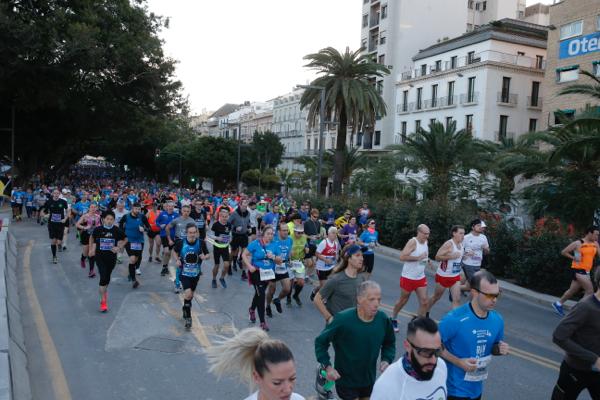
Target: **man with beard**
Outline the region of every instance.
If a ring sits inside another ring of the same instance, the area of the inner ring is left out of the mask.
[[[448,363],[448,376],[447,380],[448,400],[477,400],[481,399],[483,388],[483,382],[488,376],[488,366],[493,356],[508,354],[509,345],[503,341],[504,335],[504,324],[503,319],[499,313],[494,311],[500,292],[499,284],[495,277],[489,271],[479,271],[473,275],[470,282],[471,302],[455,309],[448,313],[441,321],[439,327],[443,343],[445,348],[441,355]]]
[[[389,366],[376,382],[370,400],[377,400],[446,399],[447,393],[446,388],[447,368],[445,362],[439,358],[442,351],[441,339],[436,322],[426,317],[415,317],[408,325],[406,338],[403,344],[406,352],[402,358]]]

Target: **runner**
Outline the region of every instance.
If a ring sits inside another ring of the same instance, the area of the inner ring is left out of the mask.
[[[440,299],[446,289],[448,289],[453,309],[460,306],[460,283],[461,261],[463,257],[464,249],[462,245],[465,233],[464,227],[456,225],[451,228],[452,238],[445,242],[438,251],[434,259],[441,262],[435,276],[436,285],[434,293],[428,302],[428,313],[436,302]]]
[[[585,297],[593,293],[593,287],[590,274],[595,258],[600,255],[600,249],[598,241],[600,231],[598,227],[592,226],[586,229],[584,238],[573,242],[561,251],[561,255],[572,260],[571,267],[572,278],[570,287],[563,295],[560,299],[552,304],[555,312],[561,316],[565,316],[563,305],[566,301],[574,296],[583,290]]]
[[[470,224],[471,232],[465,236],[463,241],[464,251],[462,262],[462,267],[466,281],[461,287],[461,291],[470,291],[469,283],[473,275],[480,270],[484,254],[489,254],[490,250],[488,240],[484,233],[486,226],[485,222],[480,219],[475,219]]]
[[[259,223],[258,224],[258,219],[262,217],[262,214],[257,210],[257,206],[255,201],[251,201],[248,205],[248,211],[250,215],[250,234],[249,241],[255,240],[257,235]]]
[[[275,230],[279,229],[278,228],[280,218],[281,220],[281,215],[279,212],[279,205],[275,204],[272,207],[272,211],[267,213],[263,215],[261,223],[261,227],[264,229],[267,226],[271,226]]]
[[[231,226],[233,237],[232,235],[231,247],[230,264],[233,268],[232,269],[236,271],[238,270],[238,263],[241,267],[241,254],[248,245],[248,238],[250,226],[250,214],[248,210],[248,200],[241,200],[238,207],[229,217],[228,221]],[[231,267],[227,273],[232,274]],[[245,275],[245,271],[242,268],[242,275]]]
[[[367,247],[363,254],[364,260],[364,270],[367,274],[367,280],[369,280],[371,276],[374,266],[374,248],[379,246],[378,240],[379,236],[379,232],[375,230],[376,225],[375,220],[371,219],[366,224],[367,228],[362,232],[358,239],[358,244]]]
[[[337,228],[331,227],[328,232],[327,238],[318,245],[316,249],[317,264],[316,262],[317,275],[319,280],[319,286],[313,289],[310,298],[312,302],[315,296],[319,290],[319,289],[323,287],[329,275],[330,275],[334,268],[338,258],[340,250],[340,246],[337,237]]]
[[[409,299],[412,292],[415,291],[419,301],[418,316],[425,316],[428,304],[427,291],[427,280],[425,276],[425,268],[428,263],[428,238],[430,234],[429,228],[426,225],[422,224],[417,227],[417,235],[409,240],[400,254],[400,261],[404,262],[400,282],[401,294],[393,309],[392,322],[395,332],[399,332],[399,328],[397,316]]]
[[[348,244],[353,244],[356,242],[358,229],[356,217],[355,216],[351,216],[348,221],[348,223],[344,225],[338,234],[342,247]]]
[[[324,215],[321,221],[324,226],[327,232],[330,227],[335,226],[336,215],[335,217],[335,215],[334,208],[330,206],[331,207],[328,207],[327,211]]]
[[[443,348],[437,323],[429,318],[416,317],[408,324],[406,338],[403,344],[406,351],[402,358],[389,366],[376,381],[370,400],[406,400],[425,399],[446,400],[446,390],[447,368],[445,363],[440,357]]]
[[[79,231],[80,242],[82,246],[82,253],[80,262],[81,268],[85,269],[85,260],[88,259],[89,265],[89,271],[88,278],[94,278],[96,274],[94,270],[95,262],[94,257],[89,255],[89,251],[90,237],[94,230],[102,224],[101,219],[97,212],[97,205],[94,203],[89,206],[89,210],[81,216],[76,223],[76,227]]]
[[[368,202],[363,202],[363,203],[362,207],[358,209],[357,214],[358,218],[359,216],[358,222],[363,229],[367,224],[369,219],[371,216],[371,211],[368,206]]]
[[[227,208],[221,208],[218,214],[217,219],[213,224],[211,228],[212,233],[210,236],[213,246],[214,265],[212,271],[212,280],[211,284],[212,288],[217,288],[217,283],[216,281],[222,259],[223,265],[219,281],[224,289],[227,287],[225,277],[228,273],[230,256],[229,251],[229,245],[232,239],[232,228],[229,222],[229,212]]]
[[[348,223],[351,216],[351,214],[350,210],[346,210],[343,215],[336,219],[335,222],[335,226],[340,230]]]
[[[168,266],[171,256],[171,251],[174,245],[174,242],[169,242],[167,235],[167,226],[175,219],[179,217],[178,213],[174,212],[174,203],[170,201],[165,204],[164,209],[159,215],[156,220],[156,224],[160,227],[160,236],[163,249],[163,255],[162,259],[163,265],[161,272],[161,276],[165,276],[169,274]],[[171,227],[169,230],[170,235],[174,237],[175,235],[175,228]]]
[[[248,384],[251,388],[258,387],[257,391],[244,400],[272,400],[276,399],[295,400],[305,400],[303,397],[293,392],[296,381],[296,369],[292,352],[286,344],[278,340],[270,339],[266,333],[256,328],[249,328],[241,331],[235,336],[207,349],[207,355],[210,366],[209,370],[219,378],[230,377],[234,373],[239,373],[241,380]]]
[[[292,228],[293,234],[291,237],[292,241],[291,259],[290,266],[291,287],[293,288],[293,296],[290,290],[287,296],[286,303],[288,306],[292,304],[291,299],[293,297],[297,305],[301,306],[302,302],[299,296],[305,284],[306,272],[306,268],[304,262],[308,259],[305,259],[309,252],[308,242],[306,237],[304,234],[304,229],[302,223],[298,223]]]
[[[33,192],[31,188],[27,188],[27,189],[24,195],[25,205],[26,210],[27,218],[30,219],[34,216],[34,196]]]
[[[600,336],[600,269],[596,269],[594,277],[596,292],[580,301],[559,324],[553,333],[553,341],[566,352],[565,357],[560,368],[560,374],[552,395],[552,400],[576,400],[581,392],[586,388],[593,400],[600,399],[600,340],[597,340]]]
[[[506,355],[509,351],[509,345],[503,341],[504,337],[504,323],[500,314],[494,311],[500,292],[499,284],[494,276],[488,271],[479,271],[473,275],[470,283],[472,300],[468,303],[449,312],[441,321],[439,327],[443,343],[445,348],[441,355],[447,361],[448,373],[447,384],[448,400],[477,400],[481,398],[483,389],[483,382],[488,376],[488,366],[491,360],[491,356]]]
[[[190,217],[191,209],[190,205],[184,205],[180,208],[182,214],[170,222],[167,227],[166,231],[168,243],[172,243],[175,244],[186,237],[186,227],[190,224],[196,224],[196,221]],[[174,293],[179,293],[182,289],[180,281],[181,268],[176,266],[175,270],[174,289]],[[174,235],[173,237],[172,231],[174,231]]]
[[[129,212],[125,207],[125,201],[119,198],[116,202],[116,208],[112,209],[115,215],[115,221],[114,223],[118,226],[120,222],[121,218]],[[121,264],[122,262],[121,256],[122,250],[121,253],[117,254],[117,263]]]
[[[175,244],[174,250],[177,260],[177,267],[182,270],[180,279],[184,292],[184,303],[182,309],[186,328],[191,328],[192,324],[191,311],[192,301],[200,276],[202,261],[209,259],[209,253],[205,241],[199,238],[198,229],[196,223],[190,223],[186,228],[186,236]]]
[[[123,250],[127,240],[124,233],[114,224],[115,216],[112,211],[107,211],[104,215],[102,220],[103,224],[95,229],[90,237],[89,244],[90,248],[89,253],[90,257],[95,257],[100,275],[99,287],[100,301],[100,312],[108,312],[107,299],[107,288],[110,282],[112,272],[116,264],[116,257],[117,253]]]
[[[249,309],[249,314],[250,322],[256,322],[255,311],[257,308],[260,322],[260,327],[267,332],[269,329],[265,319],[266,290],[270,282],[275,280],[275,263],[281,263],[281,258],[279,258],[279,247],[273,242],[274,234],[274,228],[269,225],[264,228],[262,238],[254,241],[250,243],[243,253],[243,261],[249,273],[249,281],[254,288],[254,294],[251,305]]]
[[[190,217],[196,221],[196,225],[198,229],[199,238],[203,240],[205,239],[206,235],[207,218],[207,214],[205,208],[203,207],[203,203],[201,199],[195,199],[193,203],[195,207],[191,208]]]
[[[36,212],[37,223],[42,224],[41,217],[41,211],[44,207],[45,204],[48,199],[47,195],[41,190],[43,189],[39,189],[36,194],[34,198],[34,201]]]
[[[128,274],[130,282],[133,282],[132,286],[135,290],[139,286],[139,282],[135,275],[141,275],[140,266],[143,254],[144,242],[144,232],[149,232],[151,227],[145,215],[141,213],[141,205],[138,203],[134,203],[130,213],[123,216],[119,224],[120,229],[126,234],[127,242],[125,249],[129,258]]]
[[[150,209],[146,212],[146,217],[150,226],[150,230],[146,232],[148,237],[149,249],[149,254],[148,263],[153,261],[152,254],[155,253],[155,262],[161,262],[160,254],[161,244],[160,231],[160,227],[156,223],[159,214],[157,201],[153,201]]]
[[[281,300],[287,297],[287,295],[291,293],[290,269],[290,259],[292,250],[293,242],[289,235],[289,227],[284,221],[280,221],[280,227],[277,236],[274,240],[275,244],[279,247],[279,251],[282,262],[275,265],[275,281],[271,282],[268,287],[266,313],[268,317],[272,318],[271,301],[274,304],[278,313],[282,313],[283,309],[281,305]],[[273,298],[276,288],[277,282],[281,282],[281,290],[278,296],[274,300]]]
[[[326,380],[335,381],[336,392],[341,400],[369,399],[376,379],[377,361],[381,357],[379,371],[384,372],[393,361],[395,356],[395,336],[389,319],[383,312],[378,310],[381,303],[381,290],[378,284],[372,281],[365,281],[359,285],[357,296],[357,306],[337,313],[331,322],[324,329],[315,340],[315,348],[316,358],[320,365],[320,370],[326,370]],[[331,343],[335,351],[335,366],[331,365],[328,350]]]
[[[52,198],[45,203],[42,212],[42,219],[48,214],[49,215],[48,224],[49,237],[51,241],[51,250],[54,264],[59,263],[56,255],[57,251],[57,246],[62,246],[62,240],[65,226],[68,216],[68,205],[66,201],[60,198],[60,192],[58,189],[54,189],[52,193]]]
[[[359,285],[366,280],[367,274],[361,273],[363,266],[363,253],[360,246],[356,245],[351,245],[344,249],[341,263],[333,269],[333,273],[318,292],[314,298],[314,303],[317,308],[324,318],[327,324],[331,323],[335,315],[339,312],[349,308],[356,307],[356,295]]]

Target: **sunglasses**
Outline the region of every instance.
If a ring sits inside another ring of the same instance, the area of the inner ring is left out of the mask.
[[[482,291],[478,289],[473,289],[475,290],[479,293],[485,296],[488,300],[492,300],[497,299],[500,297],[501,293],[501,291],[497,293],[487,293]]]
[[[440,348],[434,349],[426,348],[422,348],[414,345],[411,341],[407,340],[408,342],[418,355],[423,357],[426,358],[430,358],[434,356],[436,357],[440,357],[442,352],[443,352],[444,348],[443,343]]]
[[[375,225],[375,222],[372,222],[367,225]]]

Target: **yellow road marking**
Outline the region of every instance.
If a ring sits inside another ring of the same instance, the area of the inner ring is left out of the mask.
[[[560,371],[560,363],[555,361],[520,349],[510,345],[510,354],[520,358],[537,364],[542,366],[556,371]],[[399,315],[409,318],[416,316],[417,314],[403,311],[400,311]],[[393,311],[393,306],[382,303],[380,307],[389,311]]]
[[[56,348],[45,320],[33,283],[30,265],[30,261],[31,253],[34,241],[29,241],[24,253],[23,260],[24,284],[27,297],[34,321],[42,347],[48,370],[52,378],[51,383],[55,398],[62,400],[71,400],[72,398],[65,374]]]

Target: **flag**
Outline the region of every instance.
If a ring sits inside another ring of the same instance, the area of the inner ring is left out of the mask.
[[[10,177],[6,176],[0,176],[0,196],[4,196],[9,198],[11,197],[12,187],[12,181]]]

